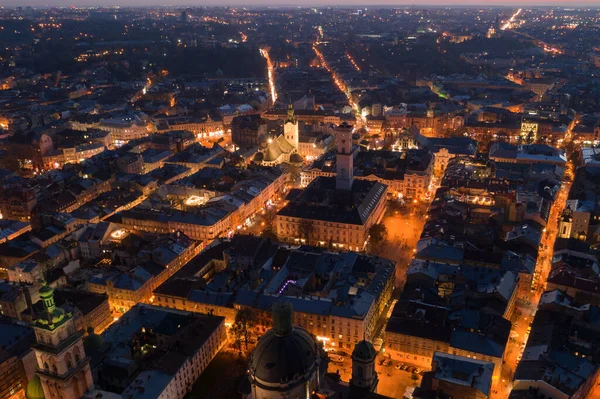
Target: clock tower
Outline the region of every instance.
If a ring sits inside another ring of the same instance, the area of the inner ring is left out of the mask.
[[[40,297],[43,303],[44,309],[36,318],[34,326],[36,342],[33,346],[37,362],[37,372],[46,399],[78,399],[86,392],[93,389],[93,381],[89,361],[85,354],[81,334],[75,330],[72,314],[55,305],[54,298],[54,290],[43,281],[39,293]]]
[[[353,163],[352,134],[353,129],[351,125],[344,123],[336,128],[337,153],[336,156],[336,189],[341,190],[350,191],[353,183]]]

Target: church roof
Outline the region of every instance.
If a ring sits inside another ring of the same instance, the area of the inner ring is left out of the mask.
[[[283,154],[289,154],[293,152],[294,148],[287,140],[283,135],[278,135],[272,142],[265,151],[264,156],[264,161],[269,162],[273,162],[277,160]]]

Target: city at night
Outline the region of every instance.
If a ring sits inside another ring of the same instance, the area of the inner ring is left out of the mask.
[[[24,0],[0,4],[0,399],[600,399],[600,1],[530,0],[524,3],[485,0],[357,2],[202,0],[165,5],[156,0],[133,0],[116,5],[105,0]]]

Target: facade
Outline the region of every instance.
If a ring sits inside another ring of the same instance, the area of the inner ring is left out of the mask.
[[[199,140],[216,138],[223,135],[224,131],[223,120],[214,120],[209,116],[203,118],[181,117],[170,117],[158,119],[154,121],[154,128],[158,133],[162,133],[170,131],[180,130],[189,131],[193,133],[195,137]]]
[[[138,117],[125,117],[120,119],[108,119],[102,120],[98,126],[99,129],[108,131],[110,133],[115,147],[119,147],[134,139],[139,139],[147,136],[149,132],[148,129]]]

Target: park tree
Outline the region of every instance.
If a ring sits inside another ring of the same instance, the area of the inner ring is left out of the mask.
[[[246,308],[240,310],[236,313],[235,322],[233,327],[234,335],[236,339],[236,343],[239,347],[241,353],[241,344],[243,340],[245,349],[248,350],[248,345],[250,330],[251,329],[253,320],[251,311]]]
[[[380,252],[387,239],[388,233],[386,226],[382,223],[378,223],[370,227],[369,232],[369,244],[371,252],[378,253]]]

